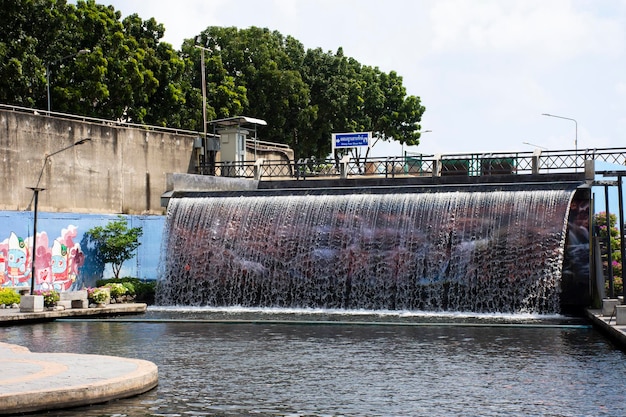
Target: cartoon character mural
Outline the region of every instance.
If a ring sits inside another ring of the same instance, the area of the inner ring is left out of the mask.
[[[36,274],[35,289],[64,291],[69,290],[77,279],[80,266],[84,264],[85,258],[79,243],[74,243],[77,233],[77,228],[71,224],[67,229],[63,229],[60,236],[53,241],[50,248],[48,234],[44,232],[37,234],[37,246],[34,258]],[[29,287],[31,282],[31,273],[33,258],[30,248],[32,247],[32,237],[24,239],[11,232],[11,236],[0,244],[0,286],[21,287]]]
[[[30,278],[29,275],[30,271],[27,267],[28,251],[25,241],[12,232],[8,240],[4,242],[0,251],[5,262],[5,266],[3,267],[4,273],[2,279],[2,285],[15,286],[26,285]]]

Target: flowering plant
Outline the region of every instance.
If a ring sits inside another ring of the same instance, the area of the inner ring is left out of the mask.
[[[96,288],[90,288],[86,291],[88,291],[88,298],[92,300],[94,303],[98,304],[102,304],[106,302],[110,295],[109,291],[107,289],[100,287]]]
[[[127,288],[123,285],[120,283],[109,283],[105,285],[107,286],[106,287],[110,288],[110,293],[112,298],[117,298],[122,296],[126,294],[127,292]]]
[[[40,291],[36,291],[36,295],[40,295],[43,296],[44,300],[44,307],[51,307],[55,306],[60,299],[60,296],[58,292],[54,290],[38,290]]]

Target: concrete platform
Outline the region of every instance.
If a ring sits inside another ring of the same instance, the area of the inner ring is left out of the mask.
[[[614,314],[603,314],[602,310],[587,309],[586,312],[587,316],[597,328],[616,343],[621,349],[626,351],[626,325],[618,325]]]
[[[61,353],[34,353],[23,347],[0,342],[0,415],[49,410],[95,404],[145,393],[158,385],[158,369],[154,363],[142,360],[108,356]]]
[[[34,322],[51,321],[58,318],[87,317],[115,315],[122,314],[140,314],[145,313],[147,309],[147,305],[143,303],[122,303],[118,304],[109,304],[103,307],[93,308],[73,308],[61,310],[57,310],[37,312],[23,312],[18,309],[9,308],[7,309],[0,309],[0,326],[26,324]]]
[[[141,394],[155,388],[158,383],[158,368],[154,363],[142,360],[108,356],[63,353],[31,352],[25,347],[3,343],[0,344],[0,415],[6,415],[74,407],[94,404]],[[140,314],[146,312],[147,304],[111,304],[101,308],[70,309],[38,312],[22,312],[18,309],[0,309],[0,326],[24,325],[32,323],[49,321],[59,318],[93,317],[126,314]]]

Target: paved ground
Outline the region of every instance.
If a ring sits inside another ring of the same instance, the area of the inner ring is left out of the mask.
[[[143,303],[123,303],[121,304],[109,304],[101,308],[89,308],[85,309],[75,308],[63,310],[46,311],[29,313],[21,312],[19,308],[12,308],[0,309],[0,326],[10,325],[25,324],[29,322],[38,322],[68,317],[80,317],[125,314],[138,314],[146,312],[148,306]]]
[[[601,310],[591,310],[587,310],[587,315],[598,329],[612,339],[624,350],[626,350],[626,325],[617,325],[615,316],[612,315],[608,316],[603,315]]]
[[[0,415],[47,410],[93,404],[140,394],[150,390],[158,384],[158,370],[155,364],[147,361],[108,356],[61,353],[34,353],[23,347],[0,342]],[[98,309],[71,309],[63,311],[49,311],[38,313],[22,313],[17,309],[0,309],[0,325],[18,325],[38,321],[45,321],[63,317],[104,315],[145,311],[146,304],[120,304]]]

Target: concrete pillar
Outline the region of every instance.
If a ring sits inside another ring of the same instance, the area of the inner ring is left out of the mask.
[[[344,155],[340,161],[340,178],[343,179],[347,179],[349,169],[348,166],[350,159],[349,155]]]
[[[532,174],[539,174],[540,164],[541,149],[537,149],[533,151],[532,162]]]
[[[615,314],[615,307],[621,303],[618,299],[603,299],[602,302],[602,315],[606,317],[609,317]]]
[[[263,158],[259,158],[259,159],[255,161],[254,168],[254,178],[257,182],[258,181],[261,179],[262,173],[262,166],[264,162],[264,160]]]
[[[40,312],[44,311],[44,297],[41,295],[22,295],[20,302],[20,312]]]
[[[585,173],[585,180],[588,182],[593,182],[595,179],[595,160],[586,160],[584,161]]]
[[[437,177],[441,176],[441,154],[435,154],[434,157],[432,171],[432,175],[433,177]]]
[[[618,305],[614,308],[616,308],[616,325],[626,325],[626,305]]]

